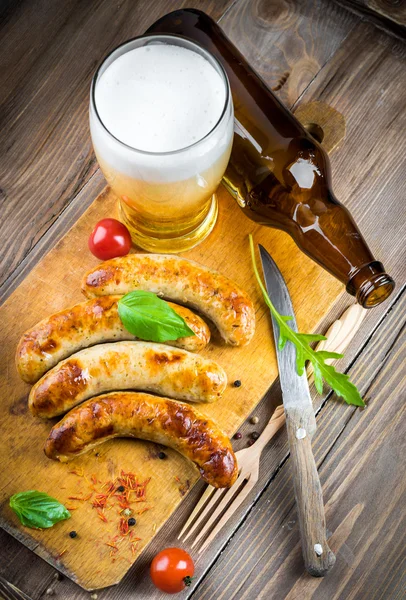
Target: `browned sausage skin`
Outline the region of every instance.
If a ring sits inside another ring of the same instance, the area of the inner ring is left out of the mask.
[[[86,347],[101,343],[126,340],[136,340],[134,336],[125,329],[118,314],[117,303],[121,296],[115,295],[91,299],[59,312],[41,321],[23,335],[18,345],[16,353],[16,364],[20,377],[28,383],[34,383],[61,360]],[[206,346],[210,339],[210,331],[206,323],[198,316],[188,309],[172,303],[168,303],[186,322],[196,335],[166,342],[168,345],[178,347],[193,352],[198,352]]]
[[[136,390],[150,392],[180,400],[195,402],[213,402],[220,398],[227,386],[227,377],[223,368],[214,361],[199,355],[158,343],[135,341],[124,341],[112,343],[101,344],[82,350],[61,362],[48,372],[33,386],[29,395],[29,408],[34,415],[44,418],[51,418],[64,413],[83,401],[100,394],[116,390]]]
[[[83,279],[82,290],[87,297],[91,297],[112,294],[124,294],[133,290],[144,290],[153,292],[169,300],[188,305],[207,315],[215,324],[224,340],[231,345],[246,345],[252,338],[255,331],[255,311],[251,299],[237,284],[221,274],[195,262],[174,255],[144,254],[131,254],[124,257],[116,258],[102,263],[88,272]]]
[[[229,439],[221,431],[216,424],[189,405],[165,398],[156,397],[145,393],[129,392],[114,392],[91,399],[72,410],[58,423],[51,430],[44,449],[46,457],[64,462],[88,451],[95,446],[115,437],[132,437],[156,442],[171,447],[195,463],[205,481],[215,487],[229,487],[235,482],[238,471],[236,458]]]

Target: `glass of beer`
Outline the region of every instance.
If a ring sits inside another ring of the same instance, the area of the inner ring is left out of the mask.
[[[93,78],[90,103],[90,128],[95,153],[104,176],[119,200],[120,217],[130,230],[134,243],[143,249],[159,252],[180,252],[191,248],[205,239],[215,225],[218,209],[215,192],[227,167],[232,147],[234,114],[228,78],[221,64],[206,50],[188,39],[172,35],[146,35],[131,40],[118,47],[106,57]]]

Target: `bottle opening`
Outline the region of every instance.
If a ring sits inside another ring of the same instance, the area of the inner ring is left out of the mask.
[[[358,302],[366,309],[375,307],[387,299],[392,292],[395,286],[395,282],[384,270],[382,263],[375,261],[361,268],[350,280],[347,285],[347,292],[355,296]]]

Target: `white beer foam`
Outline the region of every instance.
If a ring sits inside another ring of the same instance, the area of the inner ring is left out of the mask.
[[[122,55],[110,65],[102,75],[97,83],[95,99],[100,118],[108,130],[118,139],[133,148],[150,152],[167,152],[183,149],[206,136],[219,120],[225,103],[226,89],[221,77],[211,64],[202,56],[188,49],[179,46],[163,44],[155,44],[136,48]]]
[[[223,78],[204,57],[186,48],[169,44],[155,43],[130,50],[113,61],[100,76],[95,86],[95,102],[101,121],[111,134],[130,148],[120,144],[105,131],[98,121],[91,106],[90,120],[92,137],[96,153],[101,159],[115,169],[137,179],[157,182],[180,181],[207,170],[227,151],[233,132],[232,103],[217,130],[206,139],[202,140],[218,123],[225,105],[227,89]],[[141,152],[170,152],[180,150],[178,154],[150,155]]]

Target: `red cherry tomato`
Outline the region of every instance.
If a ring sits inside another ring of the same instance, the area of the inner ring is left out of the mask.
[[[131,248],[131,236],[126,226],[116,219],[106,218],[97,223],[89,238],[88,243],[89,248],[93,255],[101,260],[105,260],[128,254]]]
[[[186,551],[178,548],[166,548],[156,555],[151,563],[150,572],[153,583],[159,589],[167,593],[176,593],[182,591],[185,587],[190,585],[194,572],[194,564],[192,559]]]

